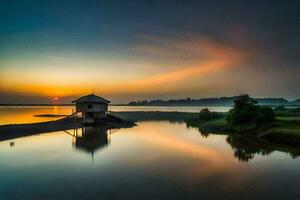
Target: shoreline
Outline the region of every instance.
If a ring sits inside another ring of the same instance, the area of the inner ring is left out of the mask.
[[[31,123],[13,124],[8,124],[0,125],[0,141],[14,139],[19,137],[23,137],[38,134],[65,130],[79,128],[83,126],[81,122],[79,117],[69,117],[62,118],[55,120],[51,120],[51,118],[58,117],[62,115],[43,114],[38,116],[48,117],[50,121],[42,122]],[[152,120],[159,121],[184,122],[186,119],[195,117],[198,113],[171,112],[167,112],[153,111],[149,112],[139,111],[134,111],[130,112],[111,112],[111,114],[124,120],[120,122],[108,122],[107,127],[110,128],[127,128],[135,126],[134,122],[141,121],[150,121]]]
[[[23,137],[41,134],[59,131],[63,131],[71,129],[75,129],[83,127],[83,125],[81,122],[81,118],[79,117],[66,117],[60,119],[47,121],[45,122],[30,123],[16,124],[10,124],[0,125],[0,141],[11,140],[18,138]],[[120,122],[114,122],[108,121],[107,124],[103,125],[96,125],[107,129],[125,128],[129,128],[135,126],[135,123],[132,121],[124,120]]]
[[[227,129],[224,117],[226,113],[218,113],[223,115],[223,117],[216,119],[205,121],[197,121],[198,113],[178,112],[145,111],[130,111],[126,112],[110,112],[115,116],[123,119],[123,122],[109,122],[108,127],[125,128],[133,127],[136,124],[133,122],[146,121],[164,121],[185,123],[188,128],[196,128],[202,134],[220,134],[230,136],[235,136],[250,137],[255,140],[263,142],[267,145],[278,145],[280,146],[300,148],[300,129],[296,129],[299,133],[292,134],[280,132],[276,132],[278,124],[282,121],[276,120],[266,128],[261,128],[245,132],[234,132]],[[46,122],[29,123],[19,124],[10,124],[0,125],[0,141],[6,140],[38,134],[78,128],[83,127],[80,122],[80,118],[69,117],[54,120],[50,120]],[[61,115],[44,114],[36,116],[50,117],[48,118],[61,117]]]

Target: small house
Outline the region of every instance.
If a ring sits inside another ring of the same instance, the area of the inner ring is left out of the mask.
[[[101,123],[106,121],[106,119],[108,111],[108,104],[111,102],[101,97],[97,96],[93,94],[91,94],[79,98],[71,102],[76,104],[76,114],[81,113],[82,115],[83,123],[86,124],[96,124]]]

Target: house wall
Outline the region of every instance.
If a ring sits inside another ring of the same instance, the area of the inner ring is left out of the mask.
[[[105,118],[106,114],[104,111],[100,111],[102,112],[84,112],[83,115],[83,122],[86,123],[92,124],[96,123],[100,120],[104,118]]]
[[[108,106],[107,104],[99,103],[76,103],[76,111],[79,112],[106,112],[108,110]]]

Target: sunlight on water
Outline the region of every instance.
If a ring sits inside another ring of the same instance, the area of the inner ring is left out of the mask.
[[[109,199],[234,199],[260,199],[264,198],[281,199],[291,198],[300,195],[296,186],[300,184],[300,161],[295,154],[287,152],[280,152],[243,137],[231,136],[201,132],[196,128],[188,128],[184,122],[154,121],[139,121],[135,127],[123,129],[108,129],[104,127],[82,127],[82,128],[41,134],[9,140],[0,141],[0,199],[42,199],[75,199],[94,199],[99,197]],[[1,124],[46,121],[50,118],[33,117],[37,114],[68,114],[72,112],[72,107],[51,107],[1,107]],[[112,109],[128,111],[139,107],[112,107]],[[190,109],[182,107],[186,112]]]
[[[190,107],[186,106],[111,106],[108,108],[112,111],[155,111],[172,112],[176,112],[174,111],[181,112],[198,112],[205,107],[195,106]],[[211,111],[220,112],[225,112],[229,111],[230,107],[208,107]]]
[[[7,106],[1,107],[0,105],[0,124],[13,124],[26,123],[41,122],[48,121],[52,119],[59,119],[57,118],[49,118],[51,119],[44,117],[35,117],[34,115],[48,114],[63,115],[68,115],[72,113],[72,107],[64,106]]]
[[[140,122],[133,128],[109,130],[105,128],[97,128],[87,127],[80,129],[49,133],[16,139],[12,141],[0,141],[0,160],[5,161],[0,164],[0,193],[4,199],[17,199],[21,196],[25,196],[29,199],[46,195],[48,199],[62,198],[67,199],[77,198],[84,199],[92,199],[100,196],[104,198],[130,198],[134,199],[173,198],[177,199],[190,198],[233,198],[238,194],[240,198],[247,199],[261,197],[285,197],[300,181],[299,176],[300,159],[293,160],[289,154],[276,151],[264,156],[258,153],[249,159],[242,162],[239,156],[246,157],[236,153],[234,142],[229,143],[226,135],[203,135],[193,128],[187,128],[184,123],[172,123],[164,121],[157,122],[152,121],[148,122]],[[276,196],[274,192],[285,187],[284,191],[281,195]],[[300,194],[295,189],[294,194]],[[293,182],[289,179],[293,175]],[[219,192],[214,192],[215,188]],[[88,190],[88,195],[84,192]],[[251,190],[251,194],[246,193]]]
[[[71,115],[74,111],[74,107],[70,106],[0,106],[0,124],[13,124],[26,123],[43,122],[61,118],[59,117],[37,117],[33,115],[49,114],[58,115]],[[110,106],[109,109],[111,111],[165,111],[169,112],[173,111],[184,112],[199,112],[202,107],[171,107],[149,106]],[[210,107],[210,111],[226,112],[231,108],[227,107]]]

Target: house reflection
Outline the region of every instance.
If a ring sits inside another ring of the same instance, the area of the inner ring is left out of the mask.
[[[112,130],[108,130],[106,126],[83,126],[83,127],[76,129],[72,131],[67,131],[67,133],[73,136],[73,140],[72,142],[74,147],[78,150],[88,153],[92,154],[92,155],[97,151],[108,146],[110,142],[110,138],[109,135],[111,131]]]

